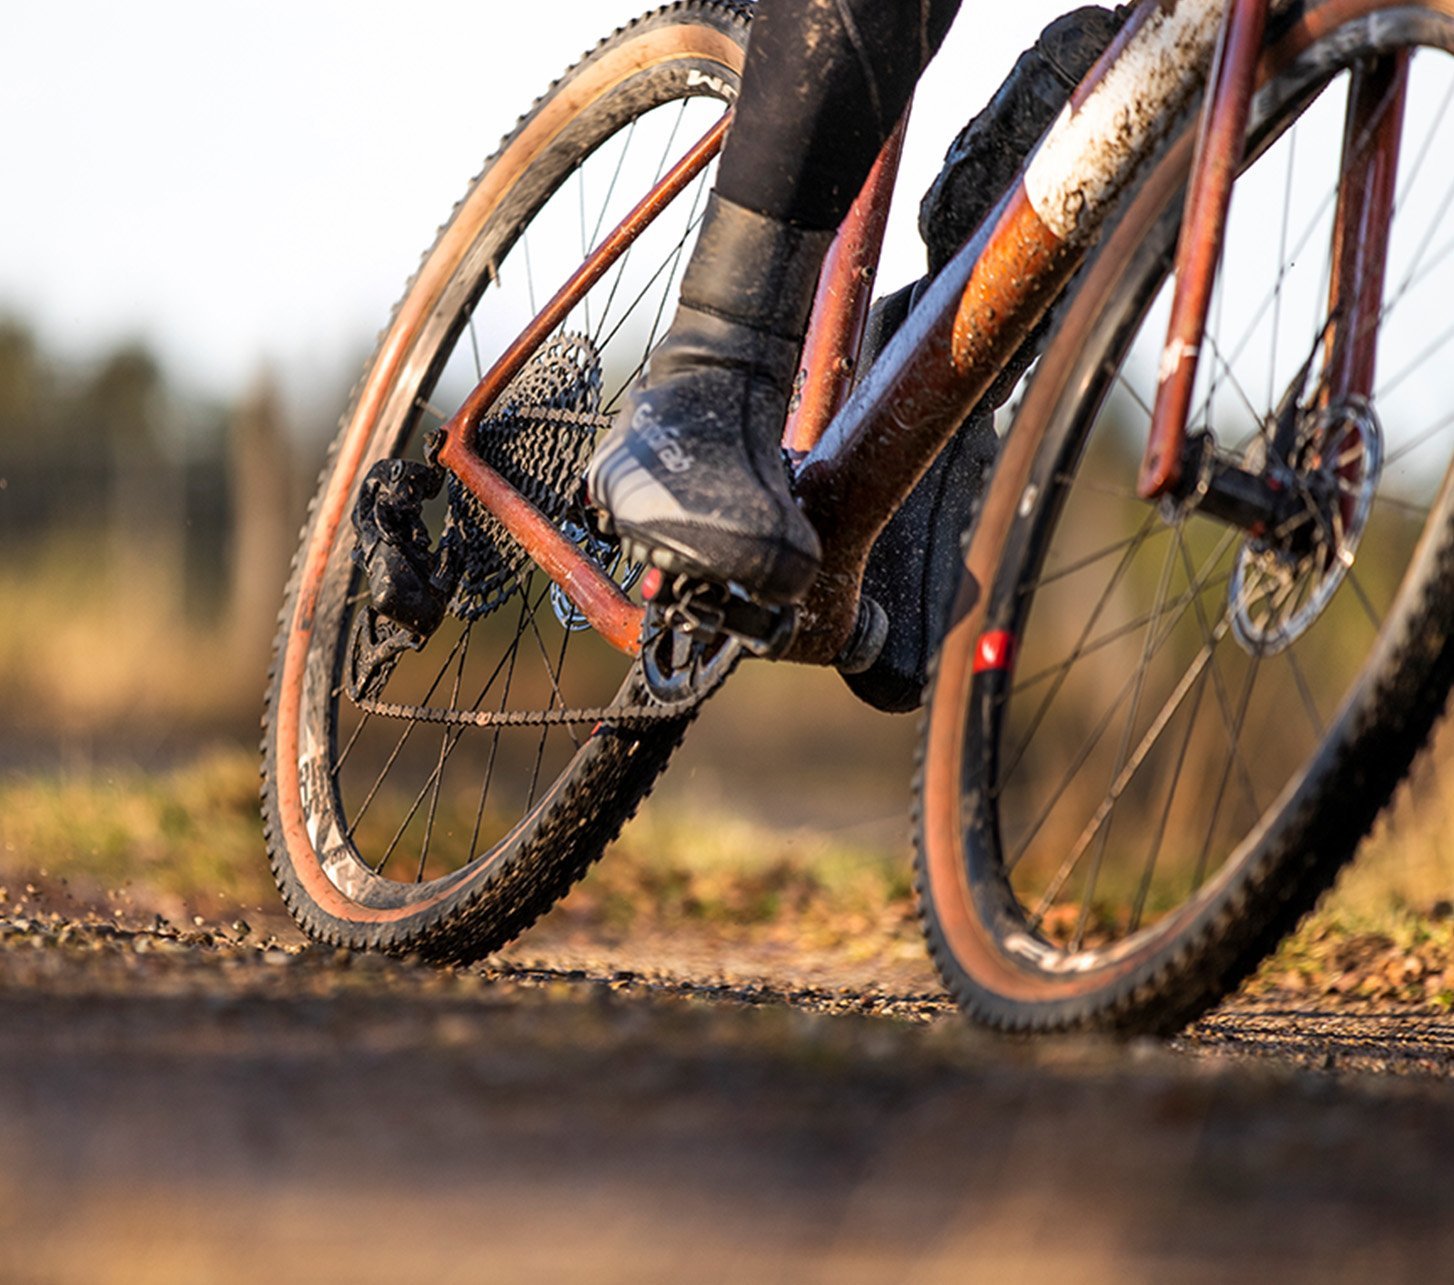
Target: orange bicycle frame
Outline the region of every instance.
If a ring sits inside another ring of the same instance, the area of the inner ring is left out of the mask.
[[[832,665],[854,632],[864,565],[877,534],[1058,297],[1161,133],[1204,83],[1209,86],[1183,226],[1173,333],[1179,360],[1162,364],[1172,383],[1148,441],[1146,494],[1162,494],[1177,481],[1195,358],[1261,50],[1269,0],[1143,0],[1075,93],[1009,192],[944,268],[861,382],[854,371],[902,140],[902,125],[887,145],[825,264],[784,443],[796,458],[799,500],[823,541],[824,560],[786,659]],[[710,163],[726,134],[727,117],[694,146],[603,242],[488,373],[444,429],[439,462],[455,473],[562,589],[601,636],[624,653],[637,652],[642,611],[597,564],[563,536],[471,448],[474,426],[584,290],[601,277],[665,205]],[[1330,342],[1331,397],[1369,391],[1402,113],[1404,57],[1391,54],[1353,78],[1335,234],[1332,314],[1342,320]],[[1314,36],[1303,16],[1276,36],[1283,40]]]

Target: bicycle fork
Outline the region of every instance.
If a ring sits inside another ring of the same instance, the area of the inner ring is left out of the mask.
[[[1195,508],[1256,535],[1286,522],[1290,496],[1278,472],[1293,453],[1298,414],[1313,360],[1310,356],[1265,426],[1269,446],[1263,468],[1254,472],[1218,452],[1208,434],[1188,438],[1187,426],[1216,270],[1221,256],[1232,183],[1237,175],[1266,25],[1269,0],[1230,0],[1219,38],[1198,133],[1175,264],[1176,280],[1151,425],[1138,480],[1139,495]],[[1321,375],[1312,408],[1327,414],[1338,408],[1368,405],[1373,389],[1376,350],[1407,83],[1408,54],[1401,51],[1358,66],[1351,77],[1333,234],[1333,250]]]

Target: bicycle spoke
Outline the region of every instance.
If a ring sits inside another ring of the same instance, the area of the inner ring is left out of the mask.
[[[576,169],[575,184],[578,196],[577,204],[579,216],[580,250],[582,262],[587,259],[592,248],[587,231],[586,201],[585,192],[585,167]],[[584,314],[584,331],[588,334],[593,333],[590,321],[590,292],[586,292],[579,304]]]
[[[625,132],[614,171],[608,185],[605,197],[601,204],[590,239],[592,245],[599,245],[606,217],[616,190],[624,165],[626,155],[630,150],[639,122],[638,118],[632,120]]]
[[[331,770],[331,775],[336,781],[369,720],[372,716],[369,711],[360,711],[361,715],[349,739],[338,756]],[[343,689],[341,685],[334,693],[334,700],[342,693]]]
[[[1119,385],[1132,399],[1143,413],[1148,422],[1154,418],[1154,413],[1152,407],[1136,388],[1132,385],[1123,372],[1118,371],[1116,378]]]
[[[1001,783],[1008,781],[1014,774],[1030,742],[1033,738],[1071,667],[1081,656],[1084,645],[1138,551],[1157,527],[1158,517],[1153,511],[1146,518],[1135,542],[1124,554],[1105,590],[1095,605],[1070,655],[1064,663],[1063,671],[1044,698],[1016,750],[1010,755],[1007,767],[1001,777]]]
[[[1136,672],[1135,686],[1116,756],[1112,777],[1119,780],[1125,771],[1128,783],[1145,755],[1138,753],[1138,761],[1131,764],[1127,772],[1127,757],[1139,714],[1153,652],[1156,625],[1163,614],[1175,559],[1176,548],[1180,541],[1179,524],[1172,524],[1173,541],[1169,542],[1164,556],[1150,621],[1146,625],[1140,664]],[[1070,948],[1077,951],[1083,943],[1085,928],[1112,829],[1114,803],[1113,799],[1104,814],[1096,855],[1093,859]],[[1153,725],[1153,732],[1148,732],[1145,754],[1160,736]],[[1112,791],[1118,799],[1119,792]]]
[[[1444,123],[1450,108],[1454,103],[1454,78],[1450,83],[1438,108],[1430,117],[1430,126],[1414,160],[1400,180],[1399,191],[1393,212],[1394,218],[1402,210],[1416,187],[1424,165],[1433,148],[1439,127]]]
[[[1230,624],[1231,616],[1246,605],[1247,590],[1244,589],[1242,598],[1228,606],[1215,627],[1209,622],[1198,598],[1193,607],[1199,630],[1205,644],[1214,646],[1220,642]],[[1227,694],[1214,657],[1211,669],[1212,684],[1224,725],[1230,727],[1231,709]],[[1248,770],[1239,757],[1237,764],[1241,783],[1251,805],[1256,810],[1255,790]],[[1190,554],[1183,548],[1183,563],[1189,575],[1191,570]]]
[[[470,858],[476,855],[480,832],[489,794],[503,728],[498,726],[493,731],[470,840],[466,850]],[[519,595],[521,600],[521,610],[515,633],[515,645],[509,651],[509,668],[496,712],[504,712],[508,701],[518,649],[518,642],[523,632],[527,594],[522,590]]]
[[[666,283],[663,289],[663,301],[658,304],[658,318],[664,309],[666,299],[670,298],[670,284],[678,267],[687,242],[700,225],[703,216],[697,214],[697,207],[694,203],[682,234],[631,301],[606,337],[595,341],[599,347],[605,347],[617,336],[636,310],[662,279],[664,273]],[[699,179],[697,184],[698,196],[703,189],[703,180]]]
[[[1014,853],[1005,863],[1006,873],[1012,872],[1027,853],[1030,846],[1103,737],[1137,680],[1139,670],[1130,676],[1116,692],[1099,720],[1085,739],[1070,766],[1062,777],[1059,784]],[[1158,654],[1174,634],[1187,609],[1183,607],[1172,616],[1154,646],[1152,656]],[[991,792],[992,796],[998,793],[998,789]]]
[[[553,668],[543,637],[533,615],[530,622],[531,630],[551,685],[551,699],[547,708],[568,708],[567,702],[561,691],[558,679],[563,669],[565,652],[571,635],[570,629],[562,629],[562,642],[560,654]],[[578,750],[581,744],[573,728],[567,726],[565,730]]]
[[[1384,463],[1385,471],[1409,454],[1425,445],[1435,437],[1454,426],[1454,412],[1432,426],[1387,456]]]
[[[1279,240],[1278,272],[1273,289],[1272,345],[1267,382],[1266,404],[1271,407],[1276,401],[1275,377],[1278,369],[1277,355],[1282,310],[1283,290],[1289,268],[1287,253],[1287,241],[1292,209],[1293,181],[1298,130],[1294,127],[1289,133],[1284,188],[1284,199]]]
[[[683,99],[673,121],[657,165],[649,190],[654,190],[660,182],[668,166],[687,108],[688,100]],[[616,287],[625,274],[639,242],[633,242],[622,255],[608,299],[614,297]],[[610,339],[597,342],[593,335],[593,340],[598,348],[604,348]],[[627,313],[628,317],[631,309]]]
[[[1350,567],[1347,574],[1347,581],[1363,608],[1376,632],[1381,632],[1383,623],[1381,616],[1377,611],[1355,572]]]
[[[1138,534],[1115,542],[1064,566],[1058,566],[1053,571],[1043,574],[1033,585],[1022,587],[1021,593],[1039,592],[1049,585],[1055,583],[1091,566],[1140,542],[1144,538]]]
[[[1378,492],[1373,498],[1373,505],[1384,505],[1398,510],[1411,516],[1423,519],[1427,518],[1431,508],[1427,505],[1421,505],[1393,496]]]
[[[1129,917],[1127,932],[1132,935],[1139,930],[1180,782],[1207,683],[1205,668],[1195,681],[1196,688],[1170,776],[1165,803],[1160,813]]]
[[[530,315],[535,317],[539,312],[539,308],[537,303],[533,269],[528,228],[522,236],[521,241],[526,278],[528,303]]]
[[[1235,721],[1229,729],[1229,746],[1227,756],[1219,782],[1216,798],[1192,881],[1193,891],[1201,886],[1204,880],[1206,867],[1221,808],[1234,763],[1240,763],[1240,739],[1256,678],[1260,670],[1261,656],[1254,655],[1249,666]],[[1251,801],[1256,815],[1255,795]]]
[[[1448,216],[1454,205],[1454,182],[1450,183],[1439,206],[1413,256],[1410,267],[1394,293],[1399,298],[1412,284],[1419,272],[1423,258],[1434,238],[1441,229],[1448,227]]]
[[[484,372],[478,339],[475,317],[472,311],[468,321],[467,332],[469,337],[476,381],[483,380]]]
[[[1292,671],[1295,683],[1304,708],[1308,714],[1314,734],[1321,741],[1325,731],[1324,725],[1318,712],[1316,702],[1301,664],[1297,659],[1295,651],[1290,649],[1284,652]]]
[[[421,397],[415,399],[415,407],[434,417],[437,424],[444,424],[449,418],[447,414],[429,401]]]
[[[1382,383],[1379,390],[1380,396],[1386,397],[1426,361],[1430,357],[1454,338],[1454,324],[1443,331],[1395,376]]]
[[[1000,789],[1007,782],[1018,766],[1073,666],[1099,647],[1130,632],[1125,626],[1118,627],[1113,635],[1101,635],[1093,645],[1087,639],[1107,601],[1129,566],[1131,553],[1120,567],[1092,614],[1070,654],[1064,661],[1040,671],[1023,685],[1027,687],[1037,684],[1052,673],[1057,675],[1055,682],[1043,699],[1001,776]],[[1201,574],[1193,578],[1187,592],[1176,605],[1177,613],[1173,621],[1179,620],[1187,607],[1209,587],[1212,570],[1232,544],[1236,531],[1229,531],[1224,534],[1208,559],[1204,562]],[[1219,579],[1216,583],[1223,583],[1231,575]],[[1140,625],[1138,621],[1132,623],[1132,629]]]
[[[665,272],[666,281],[643,352],[642,360],[618,387],[612,397],[606,401],[605,410],[608,415],[614,409],[623,393],[633,385],[638,375],[643,371],[655,341],[666,308],[672,297],[670,286],[678,268],[687,242],[700,225],[703,216],[697,214],[697,202],[705,188],[703,180],[698,180],[697,191],[686,227],[673,249],[653,273],[606,338],[601,343],[602,348],[616,336]]]
[[[536,753],[526,805],[527,813],[534,807],[546,744],[552,729],[548,726],[542,729]],[[553,691],[551,708],[555,708],[555,702],[559,700],[561,708],[565,707],[563,698],[560,694],[556,679],[563,667],[570,636],[570,630],[563,630],[560,652],[557,659],[555,672],[551,672],[549,658],[544,655],[543,641],[535,630],[537,640],[541,642],[543,656],[546,661],[546,668],[551,677]],[[581,746],[573,730],[569,731],[577,749]]]
[[[1100,836],[1108,840],[1110,823],[1115,807],[1161,738],[1190,692],[1201,684],[1209,672],[1216,686],[1215,651],[1230,628],[1230,615],[1224,616],[1215,630],[1207,632],[1197,596],[1197,615],[1203,626],[1203,643],[1201,649],[1157,714],[1129,762],[1120,754],[1113,775],[1113,784],[1047,887],[1031,918],[1032,926],[1037,926],[1066,884],[1092,843]],[[1070,947],[1075,951],[1082,945],[1089,907],[1098,871],[1098,861],[1092,872]],[[1187,576],[1193,575],[1192,562],[1178,531],[1177,547]],[[1011,871],[1024,853],[1023,847],[1006,869]],[[1174,622],[1156,648],[1160,649],[1175,627]],[[1148,656],[1136,673],[1143,675],[1150,661]]]
[[[447,730],[442,736],[439,756],[435,771],[435,779],[427,814],[415,882],[422,882],[430,843],[437,814],[446,763],[458,738],[453,743]],[[450,699],[451,708],[457,706],[466,662],[468,657],[470,637],[473,626],[473,621],[465,629],[457,667],[455,673]]]
[[[1139,505],[1146,503],[1132,487],[1118,487],[1095,479],[1083,478],[1078,481],[1079,490],[1121,500],[1131,501]],[[1057,484],[1069,484],[1072,480],[1071,475],[1057,474],[1054,480]]]
[[[1265,422],[1264,413],[1259,412],[1233,370],[1230,364],[1222,353],[1214,335],[1209,331],[1204,336],[1210,345],[1214,359],[1221,367],[1225,373],[1226,379],[1246,409],[1254,424],[1260,426]],[[1207,408],[1210,414],[1210,397]]]
[[[1012,696],[1033,688],[1055,674],[1062,673],[1073,664],[1090,656],[1141,629],[1151,617],[1149,613],[1144,613],[1088,642],[1076,658],[1042,668],[1026,678],[1017,681],[1011,689]],[[1194,597],[1199,597],[1208,590],[1217,588],[1230,582],[1233,572],[1227,571],[1186,590],[1169,605],[1173,611],[1190,605]]]
[[[1368,326],[1380,323],[1393,311],[1412,288],[1419,278],[1418,268],[1422,266],[1426,274],[1439,266],[1454,254],[1454,238],[1442,245],[1439,250],[1427,264],[1416,265],[1401,284],[1386,300],[1374,319],[1365,325],[1365,333]]]
[[[1130,761],[1121,767],[1111,788],[1043,894],[1031,918],[1032,925],[1038,925],[1073,873],[1081,858],[1109,819],[1116,804],[1192,689],[1197,684],[1210,661],[1216,644],[1210,643],[1203,647],[1162,707]],[[1084,902],[1082,914],[1076,925],[1076,934],[1071,949],[1079,949],[1084,929]],[[1013,869],[1013,864],[1007,864],[1007,870]]]
[[[380,873],[405,833],[409,825],[442,773],[443,763],[448,757],[447,752],[419,790],[375,869],[375,873]],[[450,751],[468,729],[467,725],[452,729],[448,734]],[[531,608],[529,614],[533,615],[549,593],[548,585]],[[470,707],[471,711],[478,709],[489,688],[485,688]],[[505,688],[505,698],[507,701],[510,685],[508,679]],[[518,648],[519,635],[511,649]],[[515,669],[513,663],[509,668],[512,676]],[[527,578],[527,584],[532,580],[534,576]],[[522,589],[522,602],[526,595]]]
[[[410,718],[403,733],[399,736],[382,769],[369,790],[363,802],[355,812],[344,832],[345,838],[351,838],[358,824],[378,793],[384,779],[389,773],[408,741],[420,724],[418,718]],[[453,663],[455,652],[462,643],[457,639],[455,645],[445,659],[424,697],[423,703],[427,703]]]

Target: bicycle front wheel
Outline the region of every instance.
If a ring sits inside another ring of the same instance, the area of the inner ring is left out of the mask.
[[[1423,744],[1454,673],[1454,486],[1454,335],[1446,308],[1454,292],[1453,203],[1454,15],[1441,3],[1311,0],[1274,20],[1209,319],[1191,423],[1255,470],[1265,464],[1279,419],[1297,428],[1292,473],[1322,496],[1302,543],[1147,506],[1133,492],[1167,326],[1172,263],[1194,131],[1191,115],[1171,135],[1086,270],[1014,424],[968,557],[980,598],[945,638],[929,705],[921,777],[918,882],[928,942],[948,987],[970,1016],[1005,1029],[1175,1030],[1245,976],[1330,886]],[[1410,83],[1372,400],[1329,408],[1324,355],[1339,344],[1327,283],[1350,69],[1411,52]]]
[[[422,509],[429,532],[448,544],[454,577],[448,615],[417,651],[372,610],[350,518],[366,475],[378,460],[424,461],[426,436],[443,422],[601,241],[720,122],[738,87],[750,10],[729,0],[678,0],[614,33],[552,87],[521,120],[457,206],[408,288],[359,388],[319,485],[283,611],[264,725],[264,818],[273,870],[288,906],[306,932],[335,945],[417,953],[436,962],[470,961],[513,938],[564,893],[615,835],[664,767],[686,724],[682,716],[645,719],[621,706],[646,704],[634,665],[592,633],[568,600],[469,496],[451,490]],[[578,286],[569,312],[483,417],[477,449],[629,592],[636,576],[615,545],[589,530],[581,478],[600,432],[668,319],[713,176],[709,167],[690,180],[595,284]]]

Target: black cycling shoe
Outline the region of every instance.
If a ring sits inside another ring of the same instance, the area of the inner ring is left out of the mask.
[[[820,542],[792,496],[780,439],[821,261],[833,233],[804,231],[712,195],[684,280],[676,319],[625,401],[614,426],[597,451],[586,474],[589,494],[632,561],[647,561],[667,571],[736,585],[753,598],[770,603],[796,602],[808,588],[820,563]]]

